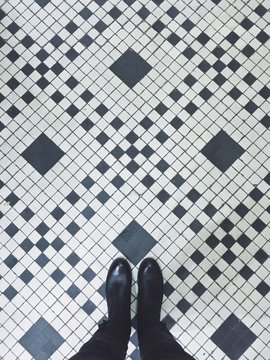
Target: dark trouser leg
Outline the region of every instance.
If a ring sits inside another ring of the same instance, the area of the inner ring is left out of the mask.
[[[108,321],[99,325],[99,328],[88,342],[83,345],[77,354],[73,356],[70,360],[124,360],[125,358],[128,344],[130,333],[126,334],[121,331],[118,327]]]
[[[180,346],[166,327],[162,322],[158,322],[147,330],[139,341],[140,351],[142,360],[195,360],[192,356],[186,353],[181,346]]]

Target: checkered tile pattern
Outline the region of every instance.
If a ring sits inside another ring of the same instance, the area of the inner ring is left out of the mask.
[[[165,281],[162,317],[173,334],[185,349],[197,359],[266,360],[270,359],[269,304],[270,277],[269,273],[270,175],[269,171],[270,81],[270,7],[268,1],[220,0],[186,1],[164,0],[105,0],[66,2],[46,0],[10,1],[1,3],[0,62],[0,103],[1,169],[0,182],[1,271],[2,357],[11,360],[53,360],[72,357],[107,315],[104,282],[110,264],[117,256],[124,256],[130,261],[135,279],[140,261],[148,256],[158,259]],[[133,327],[127,358],[134,360],[139,358],[137,336]],[[136,309],[136,290],[134,286],[132,301],[132,318]]]

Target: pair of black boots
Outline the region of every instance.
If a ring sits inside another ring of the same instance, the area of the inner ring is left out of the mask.
[[[137,330],[139,338],[141,338],[147,330],[160,321],[160,317],[163,294],[163,279],[161,270],[157,262],[151,258],[145,258],[140,265],[138,273],[137,322]],[[125,333],[130,333],[131,323],[130,309],[131,297],[131,291],[132,277],[130,265],[125,259],[120,258],[113,261],[108,272],[106,283],[106,295],[108,307],[108,313],[109,321],[117,326]]]

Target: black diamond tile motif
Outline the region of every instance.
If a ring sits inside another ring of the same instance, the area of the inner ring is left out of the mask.
[[[228,135],[225,131],[221,130],[220,132],[209,141],[201,151],[206,158],[210,161],[220,170],[224,172],[244,153],[244,149]]]
[[[133,88],[152,68],[141,56],[134,51],[129,49],[123,54],[110,66],[110,70],[124,82],[128,87]]]
[[[41,175],[45,175],[62,157],[65,153],[51,140],[43,133],[22,153],[23,158],[32,165],[34,169],[40,173]]]
[[[55,351],[64,343],[64,339],[45,319],[41,317],[19,340],[19,342],[30,354],[34,359],[39,360],[48,360]]]
[[[145,229],[134,220],[119,234],[119,236],[113,241],[113,245],[135,265],[137,265],[149,252],[154,246],[157,242]]]
[[[211,337],[211,340],[232,360],[238,360],[242,355],[251,345],[257,338],[255,334],[242,322],[232,313],[215,332]]]

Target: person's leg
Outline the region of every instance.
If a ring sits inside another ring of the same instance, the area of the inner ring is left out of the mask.
[[[160,322],[160,317],[163,294],[163,279],[161,270],[158,264],[154,259],[148,258],[141,263],[138,273],[138,298],[137,321],[137,327],[140,351],[142,360],[191,360],[195,358],[186,353],[173,337],[164,324]]]
[[[122,259],[116,259],[112,264],[107,275],[106,286],[106,296],[108,307],[108,316],[109,320],[100,325],[99,328],[88,342],[83,345],[77,354],[73,356],[70,360],[123,360],[125,359],[131,328],[130,308],[131,294],[131,286],[132,278],[130,266],[126,260]]]

